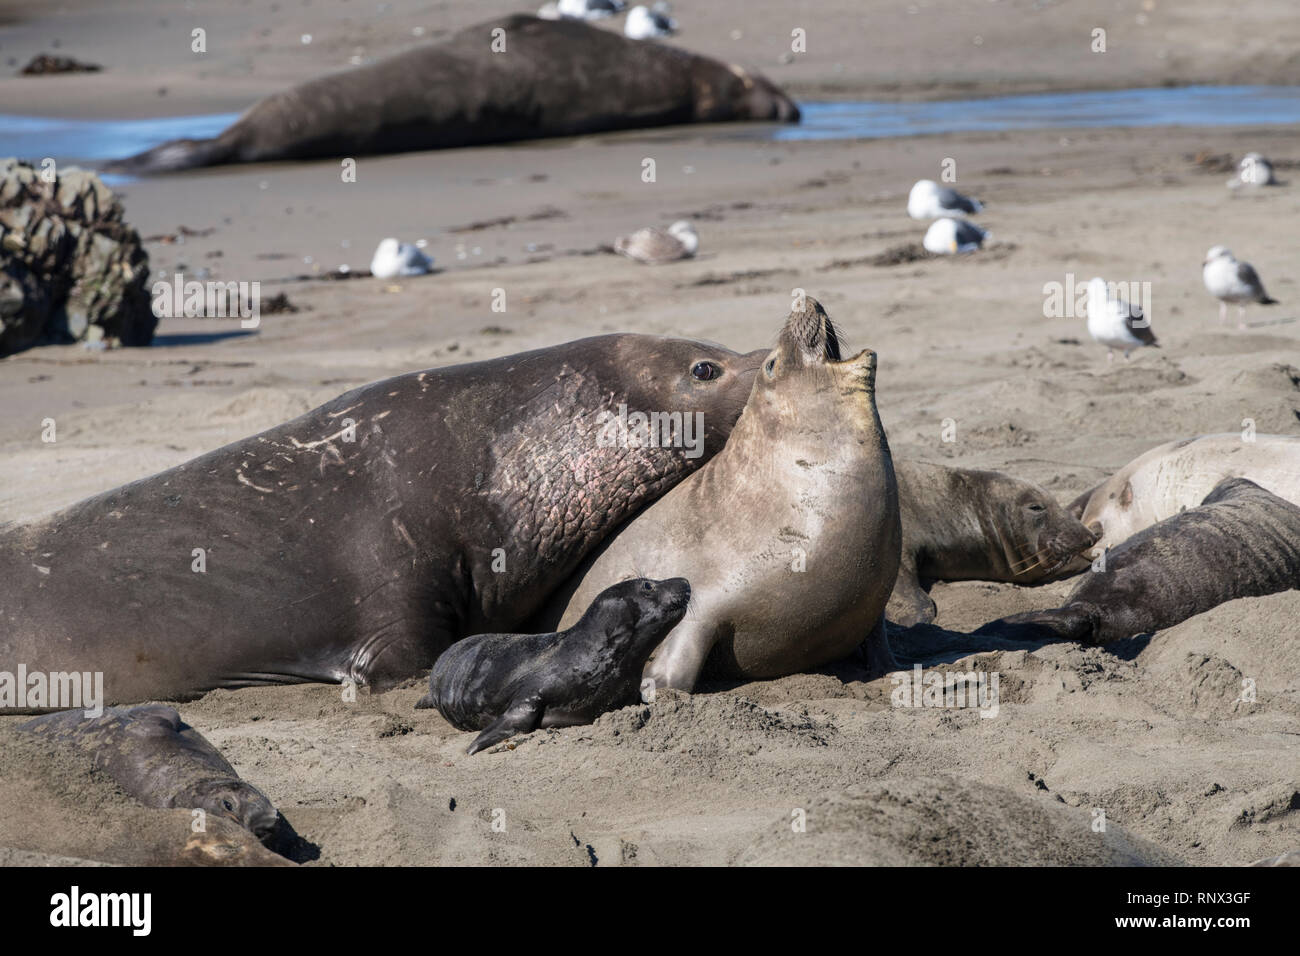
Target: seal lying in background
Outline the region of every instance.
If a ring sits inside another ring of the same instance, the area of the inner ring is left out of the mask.
[[[1245,477],[1288,501],[1300,506],[1300,436],[1257,434],[1252,441],[1245,441],[1239,432],[1201,436],[1163,444],[1134,459],[1109,478],[1075,499],[1067,509],[1101,536],[1092,550],[1093,558],[1132,535],[1187,508],[1195,507],[1225,477]]]
[[[98,718],[85,718],[79,710],[41,716],[17,728],[93,755],[94,768],[105,771],[121,788],[147,807],[195,809],[233,821],[253,833],[263,844],[271,841],[276,833],[280,816],[268,798],[257,788],[242,780],[220,753],[197,731],[182,722],[176,709],[161,705],[148,705],[132,708],[111,708]]]
[[[1062,608],[1018,614],[985,625],[977,631],[1030,640],[1070,640],[1098,644],[1166,628],[1236,598],[1266,595],[1300,587],[1300,508],[1245,479],[1233,478],[1220,482],[1199,506],[1180,513],[1141,531],[1106,553],[1104,569],[1086,572]]]
[[[660,43],[634,41],[576,20],[549,21],[517,14],[471,26],[440,43],[420,47],[362,67],[317,78],[259,101],[221,135],[208,140],[174,140],[109,166],[123,172],[157,172],[231,163],[355,156],[467,146],[677,124],[747,120],[795,122],[800,111],[781,90],[765,78],[736,67]]]
[[[220,687],[315,681],[354,681],[382,688],[421,674],[451,642],[470,634],[516,630],[614,529],[708,460],[724,443],[746,400],[764,352],[742,355],[697,341],[617,333],[485,361],[399,376],[358,388],[296,419],[159,474],[101,494],[30,525],[0,528],[0,671],[103,672],[106,703],[172,698]],[[673,441],[656,446],[601,441],[610,422],[628,409],[676,414]]]
[[[659,686],[692,691],[706,664],[716,673],[752,679],[789,675],[848,656],[868,639],[868,663],[877,669],[891,666],[881,614],[898,571],[900,540],[898,495],[888,445],[875,406],[876,354],[869,350],[841,361],[837,332],[819,303],[807,297],[805,308],[792,312],[754,384],[753,391],[726,447],[716,458],[621,530],[581,577],[561,616],[561,628],[575,621],[596,594],[634,569],[654,577],[679,575],[691,581],[694,611],[662,643],[644,673]]]
[[[1040,583],[1088,565],[1075,559],[1094,542],[1096,537],[1040,486],[995,472],[953,468],[923,462],[895,461],[902,525],[902,553],[899,571],[885,614],[890,621],[905,626],[934,621],[936,607],[926,590],[932,581],[980,580],[1001,581],[1024,585]]]
[[[429,691],[417,704],[417,708],[435,708],[458,729],[482,731],[466,751],[470,756],[517,733],[527,733],[539,728],[585,725],[607,711],[637,702],[643,665],[653,650],[683,617],[692,591],[683,577],[659,582],[642,578],[618,583],[599,594],[576,624],[561,633],[533,634],[489,634],[474,636],[453,646],[439,658],[430,676]]]

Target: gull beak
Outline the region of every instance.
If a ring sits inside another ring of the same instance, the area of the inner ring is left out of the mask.
[[[951,244],[951,251],[955,254],[958,250],[958,244],[956,240],[953,240]]]

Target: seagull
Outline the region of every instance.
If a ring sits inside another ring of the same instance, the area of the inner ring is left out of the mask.
[[[653,5],[653,9],[638,5],[632,8],[625,21],[624,32],[628,38],[640,40],[673,35],[677,29],[677,23],[670,15],[669,5],[661,0]]]
[[[682,220],[673,223],[665,231],[654,227],[643,228],[629,235],[616,238],[613,249],[618,253],[643,264],[659,264],[695,256],[700,241],[695,229],[689,221]]]
[[[594,20],[611,17],[623,10],[625,6],[624,0],[558,0],[556,10],[560,17],[573,19]]]
[[[1266,292],[1254,268],[1249,263],[1239,262],[1234,258],[1230,250],[1223,246],[1215,246],[1209,250],[1203,263],[1203,279],[1206,289],[1220,301],[1220,323],[1227,324],[1227,303],[1236,303],[1238,307],[1238,328],[1245,328],[1245,303],[1252,302],[1267,305],[1276,304],[1278,300],[1271,298]]]
[[[1143,346],[1160,347],[1141,308],[1109,294],[1107,283],[1101,277],[1094,277],[1087,285],[1087,329],[1094,340],[1108,347],[1107,360],[1112,362],[1115,348],[1123,350],[1125,360],[1129,360],[1132,351]]]
[[[920,180],[914,184],[909,195],[907,209],[909,216],[914,219],[923,220],[950,216],[956,213],[976,214],[983,209],[982,203],[977,200],[964,196],[952,189],[940,186],[932,180]]]
[[[372,259],[370,267],[371,274],[378,278],[391,278],[399,276],[413,276],[426,274],[432,269],[433,260],[413,244],[400,242],[395,238],[385,238],[380,242]]]
[[[1274,176],[1272,164],[1264,157],[1255,151],[1244,156],[1239,165],[1238,174],[1227,182],[1228,188],[1239,188],[1243,186],[1255,186],[1278,185],[1278,182]]]
[[[989,232],[965,220],[946,217],[935,220],[928,229],[923,240],[923,246],[929,252],[943,255],[972,252],[980,248],[983,241],[991,236]]]

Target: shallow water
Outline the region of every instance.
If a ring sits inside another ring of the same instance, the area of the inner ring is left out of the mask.
[[[1187,87],[1019,95],[967,100],[916,102],[810,102],[802,104],[803,122],[797,125],[730,126],[719,135],[786,141],[892,137],[972,131],[995,131],[1058,127],[1268,125],[1300,123],[1300,86],[1195,86]],[[18,156],[35,162],[47,156],[60,160],[98,161],[128,156],[173,138],[201,138],[214,136],[237,119],[238,114],[229,113],[132,120],[94,120],[60,119],[0,114],[0,156]]]

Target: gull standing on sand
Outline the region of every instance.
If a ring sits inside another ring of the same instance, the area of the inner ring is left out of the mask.
[[[624,0],[558,0],[556,11],[560,17],[587,20],[595,20],[611,17],[622,11],[625,5]]]
[[[923,240],[923,247],[931,253],[946,255],[972,252],[978,250],[991,233],[965,220],[945,217],[937,220],[928,228]]]
[[[694,256],[698,248],[699,240],[695,229],[689,221],[683,220],[672,223],[666,231],[653,227],[643,228],[629,235],[616,238],[613,249],[618,253],[643,264],[660,264]]]
[[[963,195],[950,188],[942,187],[930,180],[920,180],[914,184],[910,192],[907,205],[909,217],[919,220],[933,219],[951,216],[958,213],[976,214],[984,208],[978,200]]]
[[[378,278],[391,278],[401,276],[412,276],[428,274],[432,267],[434,261],[413,244],[399,242],[396,238],[384,238],[379,244],[371,262],[370,269],[372,275]]]
[[[651,8],[641,5],[634,6],[629,13],[624,26],[624,33],[628,38],[641,40],[674,35],[677,29],[677,23],[670,15],[670,9],[667,3],[660,0]]]
[[[1160,347],[1141,308],[1109,294],[1107,283],[1101,277],[1095,277],[1087,285],[1087,329],[1094,339],[1108,348],[1108,362],[1113,361],[1114,349],[1121,349],[1127,361],[1134,349],[1146,346]]]
[[[1227,324],[1227,303],[1235,303],[1238,307],[1238,328],[1246,328],[1244,319],[1246,302],[1254,302],[1264,305],[1278,304],[1267,294],[1259,277],[1252,265],[1236,260],[1230,250],[1223,246],[1215,246],[1209,250],[1203,263],[1203,279],[1206,289],[1220,301],[1220,323]]]
[[[1257,152],[1252,152],[1243,157],[1240,163],[1237,175],[1227,182],[1228,188],[1239,188],[1245,186],[1257,186],[1278,185],[1278,181],[1274,178],[1273,166],[1267,159]]]

